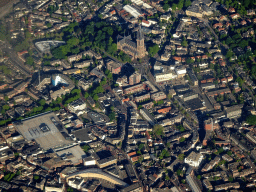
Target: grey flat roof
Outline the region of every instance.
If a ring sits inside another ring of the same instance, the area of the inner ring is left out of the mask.
[[[93,140],[89,137],[88,133],[88,129],[87,128],[83,128],[83,129],[76,130],[71,133],[74,134],[75,137],[82,142],[84,141],[85,142],[89,142]]]
[[[64,157],[69,154],[70,154],[74,155],[69,159],[71,160],[73,164],[75,164],[79,163],[82,159],[83,158],[85,157],[85,153],[79,145],[78,145],[65,149],[55,152],[61,157]]]
[[[29,141],[34,140],[39,144],[42,149],[46,150],[51,148],[55,148],[62,147],[68,145],[72,143],[71,141],[65,139],[61,132],[58,129],[54,123],[54,120],[60,124],[60,121],[58,117],[52,112],[48,113],[43,113],[23,120],[19,123],[20,122],[14,122],[15,126],[18,131],[25,139]],[[44,127],[47,126],[46,128]]]

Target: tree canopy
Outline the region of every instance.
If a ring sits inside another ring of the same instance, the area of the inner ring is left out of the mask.
[[[151,57],[155,56],[156,54],[156,52],[157,54],[159,50],[159,46],[155,44],[154,45],[149,47],[149,51],[148,52]]]
[[[256,125],[256,115],[249,115],[248,117],[247,115],[246,122],[251,125]]]
[[[164,135],[164,127],[162,125],[156,124],[155,126],[154,124],[153,131],[154,133],[159,136],[162,135]]]

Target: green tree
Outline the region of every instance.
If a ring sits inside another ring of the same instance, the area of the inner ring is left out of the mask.
[[[182,125],[178,125],[177,128],[178,128],[180,132],[184,132],[185,130],[185,129]]]
[[[184,2],[184,0],[179,0],[177,7],[179,10],[183,8]]]
[[[86,100],[89,96],[89,93],[87,92],[85,92],[84,96]]]
[[[47,102],[43,99],[41,99],[38,103],[42,106],[44,106],[46,103]]]
[[[155,53],[158,53],[159,49],[160,49],[158,45],[154,44],[154,45],[149,47],[149,51],[148,51],[150,56],[153,57],[157,54]]]
[[[184,136],[183,138],[182,136],[179,141],[180,142],[184,142],[185,140]]]
[[[34,65],[34,59],[30,56],[26,58],[26,64],[31,65],[31,66]]]
[[[77,46],[79,43],[80,42],[78,38],[74,37],[70,38],[67,42],[67,45],[71,47]]]
[[[188,46],[188,42],[186,40],[184,36],[183,39],[181,43],[181,44],[183,47],[187,47]]]
[[[89,151],[90,147],[89,145],[83,145],[82,148],[85,153],[87,153]]]
[[[164,135],[164,127],[162,125],[156,124],[155,126],[154,124],[153,130],[154,134],[158,135],[159,136]]]
[[[59,47],[58,47],[52,50],[52,52],[51,52],[53,56],[57,59],[64,59],[68,52],[69,52],[66,48],[66,47],[61,46]]]
[[[70,187],[68,187],[67,190],[67,192],[74,192],[74,190]]]
[[[49,28],[53,27],[52,26],[52,24],[48,22],[47,24],[46,22],[46,26]]]
[[[144,148],[144,144],[142,143],[140,143],[138,147],[138,148],[140,151]]]
[[[63,17],[62,16],[62,21],[65,22],[69,21],[68,20],[67,18]]]
[[[164,4],[163,9],[166,11],[168,11],[170,7],[169,4]]]
[[[10,109],[9,105],[4,105],[2,108],[5,110],[9,110]]]
[[[191,0],[185,0],[184,6],[187,8],[188,7],[191,5]]]
[[[112,121],[116,119],[115,117],[115,113],[113,112],[111,112],[108,116],[111,122]]]
[[[99,98],[97,94],[96,93],[93,97],[94,100],[97,101],[98,101]]]
[[[256,115],[249,115],[248,117],[247,115],[246,122],[250,125],[256,125]]]
[[[233,56],[233,52],[230,50],[229,49],[226,55],[227,58],[231,58]]]
[[[113,78],[112,73],[109,73],[107,76],[108,79],[112,80]]]
[[[182,154],[179,154],[178,157],[179,160],[183,161],[184,160],[184,156],[186,155]]]

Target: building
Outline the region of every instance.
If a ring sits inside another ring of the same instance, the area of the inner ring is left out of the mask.
[[[145,100],[150,98],[150,93],[145,93],[147,94],[142,94],[144,95],[136,96],[134,99],[136,103],[137,101],[137,103]]]
[[[52,75],[52,85],[55,86],[61,85],[63,89],[67,92],[69,92],[73,89],[74,89],[75,86],[73,82],[68,76],[61,74],[56,74]]]
[[[203,155],[199,153],[198,154],[193,151],[185,158],[185,163],[186,163],[193,167],[198,167],[203,159]]]
[[[209,119],[204,121],[204,126],[206,131],[213,131],[213,120],[214,119],[210,118]]]
[[[95,168],[91,168],[89,169],[85,169],[81,171],[70,174],[66,179],[67,183],[69,183],[68,181],[73,178],[79,177],[84,178],[93,178],[106,181],[111,183],[120,187],[127,187],[128,185],[128,184],[117,178],[107,173],[102,171],[101,169]]]
[[[133,73],[129,78],[129,85],[134,85],[140,83],[141,79],[141,74],[137,72]]]
[[[154,75],[156,82],[158,82],[169,81],[169,80],[177,78],[177,74],[176,76],[174,69],[176,69],[172,66],[168,66],[161,64],[163,63],[157,62],[156,62],[154,66]]]
[[[199,182],[197,178],[193,175],[187,175],[186,178],[186,180],[190,187],[192,191],[193,192],[202,192],[202,188],[199,184]]]
[[[125,37],[118,36],[117,49],[119,49],[121,50],[132,57],[133,60],[138,58],[142,58],[145,56],[146,52],[146,50],[144,42],[144,35],[141,29],[141,25],[137,33],[137,36],[136,43],[132,40],[131,35],[127,36],[128,37],[124,36]]]
[[[124,94],[131,94],[137,92],[141,92],[139,91],[145,90],[145,86],[147,85],[144,84],[139,84],[135,85],[131,87],[125,88],[124,90]]]
[[[184,102],[194,99],[198,98],[198,94],[192,91],[190,92],[186,92],[188,93],[183,94],[183,98]]]
[[[218,164],[220,162],[221,158],[217,156],[202,168],[202,172],[206,172],[214,168],[214,166]]]
[[[82,163],[82,159],[86,156],[85,153],[79,145],[75,145],[77,146],[73,146],[65,149],[60,150],[56,152],[58,156],[64,158],[64,159],[68,159],[73,163],[71,164],[77,165],[81,163]]]
[[[75,63],[74,66],[76,68],[82,68],[89,67],[92,63],[93,65],[93,60],[87,60],[77,63]]]
[[[225,107],[224,110],[227,118],[239,118],[241,116],[242,110],[243,105],[241,103],[240,105],[236,105],[229,107]]]
[[[182,77],[186,75],[186,71],[187,72],[185,67],[183,66],[177,66],[176,68],[175,66],[175,71],[178,76],[178,77]]]
[[[85,110],[86,108],[86,104],[81,98],[79,99],[78,99],[68,104],[68,109],[73,113],[77,112],[78,111]]]
[[[120,190],[120,192],[143,192],[143,189],[141,185],[139,184],[141,183],[135,183],[131,185]]]
[[[216,86],[214,83],[211,82],[202,84],[201,85],[202,90],[205,90],[214,89]]]
[[[248,132],[247,134],[246,132],[246,137],[251,141],[256,144],[256,134],[252,132]]]
[[[206,146],[207,146],[207,143],[209,139],[210,141],[210,137],[214,128],[213,124],[213,120],[214,119],[210,118],[204,121],[204,128],[206,133],[203,141],[203,145]]]
[[[51,48],[66,44],[64,41],[57,41],[54,40],[50,41],[43,41],[37,42],[35,43],[35,47],[38,49],[41,54],[49,53]]]
[[[196,76],[192,70],[190,68],[188,71],[188,74],[194,86],[198,86],[198,80]]]
[[[157,102],[158,101],[166,99],[166,94],[163,92],[158,92],[156,93],[155,93],[151,95],[151,99]]]
[[[173,72],[169,71],[168,72],[158,73],[154,75],[155,77],[155,79],[157,83],[161,82],[168,81],[177,77],[177,76],[174,75]]]
[[[147,109],[140,109],[140,113],[146,121],[147,121],[152,125],[156,124],[155,123],[154,117],[151,115]]]
[[[133,17],[137,18],[143,15],[142,13],[141,13],[136,9],[132,6],[130,5],[126,5],[122,8],[127,12],[130,13]]]
[[[119,74],[121,71],[121,64],[115,61],[111,60],[109,60],[106,64],[107,68],[111,73],[115,74]]]
[[[117,160],[114,156],[110,156],[102,159],[97,160],[96,164],[97,164],[99,168],[103,168],[114,164],[117,164]]]

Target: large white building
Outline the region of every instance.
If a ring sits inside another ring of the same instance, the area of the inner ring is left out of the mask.
[[[176,72],[178,76],[185,76],[186,72],[186,68],[183,66],[178,66],[176,67],[175,68],[175,72]]]
[[[203,155],[199,153],[195,153],[193,150],[185,159],[185,163],[186,163],[193,167],[198,167],[203,159]]]
[[[168,81],[177,77],[177,75],[176,75],[171,72],[167,73],[159,73],[155,75],[155,79],[157,83],[159,82]]]
[[[126,12],[130,13],[133,17],[137,18],[143,15],[138,11],[138,10],[133,7],[129,5],[125,5],[123,8]]]
[[[86,109],[86,103],[81,99],[77,99],[79,100],[76,100],[68,104],[68,109],[73,113],[78,112],[76,111],[80,111]]]
[[[156,82],[160,82],[169,81],[169,80],[177,78],[177,76],[174,71],[173,68],[174,70],[173,66],[169,66],[163,65],[159,62],[155,64],[154,69],[154,75]]]

